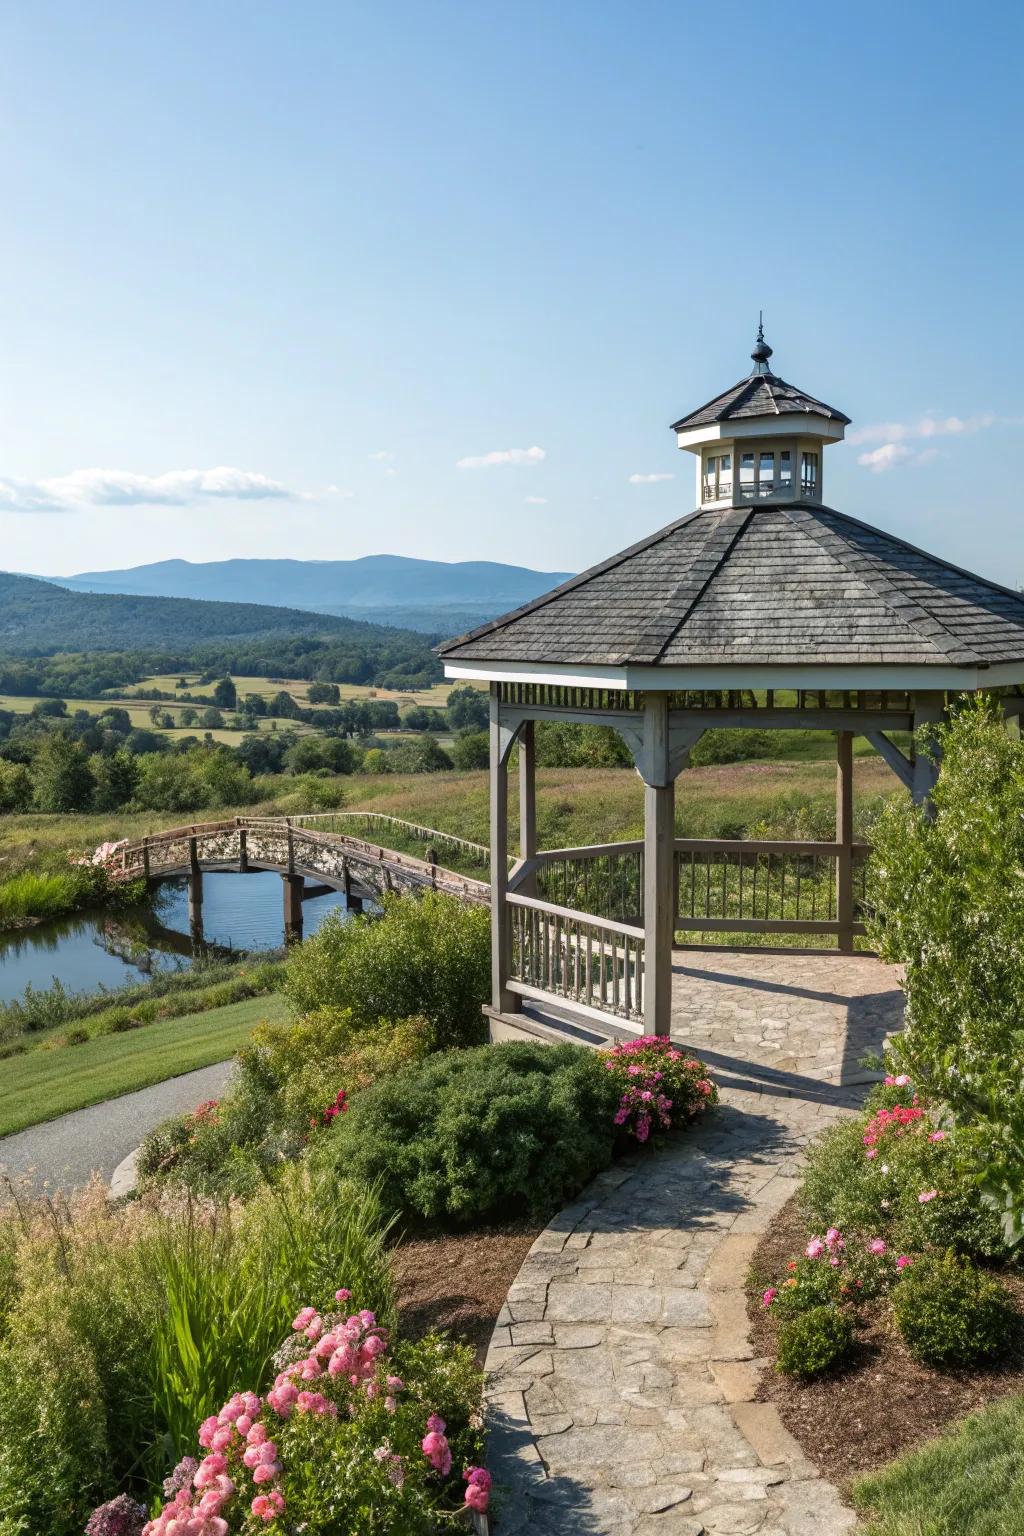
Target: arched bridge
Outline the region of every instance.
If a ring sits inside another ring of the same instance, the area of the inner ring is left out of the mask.
[[[190,905],[195,923],[202,900],[203,871],[276,871],[283,876],[286,933],[297,936],[302,927],[302,897],[328,889],[343,891],[352,906],[365,900],[378,901],[389,892],[439,890],[473,905],[489,904],[489,884],[437,862],[440,855],[465,868],[487,869],[488,849],[464,839],[380,814],[332,812],[321,815],[246,817],[187,825],[122,843],[113,850],[107,863],[108,877],[117,882],[140,878],[156,879],[185,874],[190,877]],[[423,856],[399,851],[359,835],[368,831],[408,844],[423,844]]]

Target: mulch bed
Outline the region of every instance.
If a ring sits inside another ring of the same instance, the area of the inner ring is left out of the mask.
[[[807,1382],[765,1369],[757,1396],[774,1404],[784,1423],[825,1477],[841,1486],[860,1473],[876,1469],[927,1440],[950,1430],[961,1418],[1002,1396],[1024,1392],[1024,1348],[1019,1337],[1008,1342],[1009,1356],[999,1369],[948,1371],[931,1369],[913,1360],[891,1322],[884,1300],[862,1306],[854,1357],[841,1372]],[[755,1253],[752,1272],[766,1284],[785,1275],[787,1261],[802,1251],[808,1230],[793,1199],[778,1214]],[[750,1295],[748,1307],[757,1354],[774,1361],[776,1324],[761,1303],[761,1284]],[[1024,1276],[1003,1271],[999,1277],[1024,1315]]]
[[[394,1253],[400,1327],[405,1337],[416,1338],[433,1330],[442,1330],[473,1347],[482,1365],[495,1320],[526,1255],[541,1228],[535,1223],[522,1222],[479,1228],[461,1233],[406,1239]]]

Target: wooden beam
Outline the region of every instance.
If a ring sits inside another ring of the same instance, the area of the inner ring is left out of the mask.
[[[525,720],[519,730],[519,856],[524,865],[536,856],[536,783],[535,760],[535,723],[531,720]],[[524,895],[536,895],[536,877],[534,871],[526,872],[521,888]]]
[[[905,786],[909,789],[913,788],[914,766],[912,760],[908,757],[881,731],[869,731],[863,733],[865,737]]]
[[[508,753],[511,745],[503,728],[497,685],[492,684],[490,702],[490,841],[492,1006],[500,1012],[518,1011],[519,999],[506,988],[511,966],[511,935],[508,905]]]
[[[913,694],[915,740],[911,791],[914,804],[928,803],[938,778],[939,768],[938,757],[932,758],[922,748],[917,733],[922,732],[925,742],[932,740],[934,752],[937,747],[933,733],[929,728],[941,722],[945,716],[945,696],[941,693],[930,692]]]
[[[852,953],[854,948],[853,931],[853,733],[848,731],[840,731],[837,736],[836,815],[836,839],[838,846],[836,869],[836,906],[838,926],[838,949],[844,953]]]
[[[672,960],[675,908],[673,885],[674,875],[675,802],[673,777],[670,772],[667,698],[654,694],[645,701],[645,742],[641,774],[644,779],[644,1024],[646,1033],[669,1036],[671,1025]]]

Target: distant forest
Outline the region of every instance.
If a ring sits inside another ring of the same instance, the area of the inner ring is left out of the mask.
[[[428,635],[354,620],[256,604],[74,592],[30,578],[0,573],[0,693],[89,698],[157,673],[194,668],[210,673],[292,678],[410,688],[429,686],[443,675]]]

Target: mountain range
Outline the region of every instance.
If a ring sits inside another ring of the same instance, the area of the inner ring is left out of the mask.
[[[338,615],[444,635],[455,634],[527,602],[566,579],[569,573],[541,571],[489,561],[443,562],[391,555],[374,555],[351,560],[235,559],[203,563],[172,559],[120,570],[95,571],[48,579],[75,592],[200,599],[234,603],[282,605],[319,614]]]

